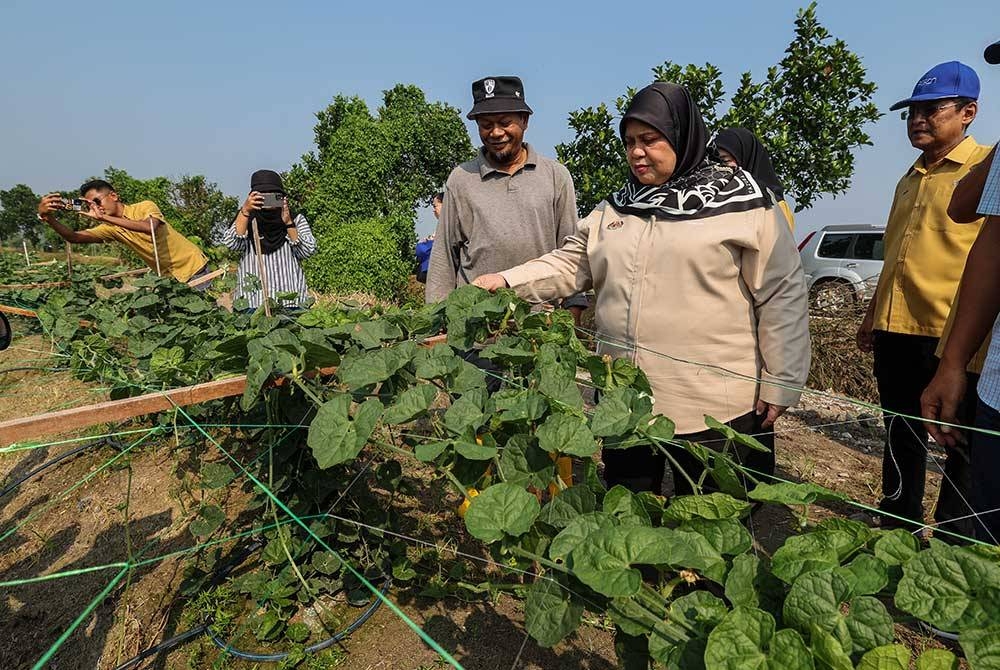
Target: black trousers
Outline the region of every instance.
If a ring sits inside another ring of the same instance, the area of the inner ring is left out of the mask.
[[[889,411],[883,415],[887,438],[884,450],[882,468],[882,498],[878,508],[885,513],[924,523],[923,502],[928,453],[927,446],[928,433],[920,420],[905,419],[891,413],[921,416],[920,397],[937,370],[938,362],[935,353],[939,339],[933,337],[876,331],[874,335],[874,370],[882,409]],[[933,519],[939,523],[945,522],[943,529],[966,536],[972,536],[974,525],[971,519],[949,521],[970,515],[971,473],[968,448],[947,449],[943,480]],[[977,387],[978,375],[969,374],[969,391],[958,412],[959,423],[967,426],[974,424],[975,408],[973,390]],[[883,526],[904,525],[898,520],[886,515],[883,519]]]
[[[971,456],[972,474],[973,503],[980,516],[974,525],[977,539],[992,544],[1000,544],[1000,490],[995,479],[1000,472],[1000,437],[981,433],[972,433],[973,446]],[[980,400],[976,412],[976,427],[993,431],[1000,432],[1000,413]]]
[[[661,495],[667,459],[665,454],[648,446],[637,446],[627,449],[606,449],[602,451],[607,487],[622,485],[634,492],[648,491]],[[741,445],[735,445],[734,459],[753,473],[773,474],[775,470],[774,437],[773,428],[765,430],[761,428],[762,417],[751,412],[726,423],[738,432],[752,435],[771,451],[766,453],[750,449]],[[705,468],[703,463],[683,449],[667,447],[676,464],[671,463],[674,486],[673,495],[689,495],[695,492],[685,475],[695,482],[699,480]],[[676,435],[674,439],[699,443],[717,451],[722,451],[726,438],[715,430],[708,429],[697,433]],[[704,493],[716,490],[715,482],[709,476],[702,487]],[[744,480],[744,486],[752,487],[752,483]],[[678,472],[677,464],[684,472]]]

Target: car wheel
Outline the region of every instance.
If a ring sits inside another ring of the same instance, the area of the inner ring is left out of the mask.
[[[826,281],[814,285],[810,292],[811,303],[814,310],[822,316],[834,316],[848,313],[855,307],[856,297],[850,285],[841,281]]]

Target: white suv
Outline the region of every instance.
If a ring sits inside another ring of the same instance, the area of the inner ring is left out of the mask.
[[[822,312],[835,311],[863,304],[872,297],[883,265],[885,226],[861,225],[831,225],[809,234],[798,246],[812,306]]]

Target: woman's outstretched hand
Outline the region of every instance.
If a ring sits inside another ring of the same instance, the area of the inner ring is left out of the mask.
[[[471,283],[490,292],[494,292],[498,289],[508,287],[506,280],[499,274],[486,274],[478,277]]]

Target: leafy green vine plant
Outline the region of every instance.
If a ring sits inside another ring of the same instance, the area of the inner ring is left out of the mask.
[[[415,459],[431,466],[469,503],[463,521],[469,534],[487,545],[495,563],[537,577],[526,588],[526,627],[539,644],[550,646],[575,633],[586,611],[611,620],[618,630],[617,647],[623,667],[646,668],[652,661],[673,668],[907,668],[912,660],[909,648],[895,643],[894,623],[917,620],[955,634],[971,668],[990,668],[1000,655],[1000,558],[995,548],[950,546],[933,540],[926,549],[904,530],[881,531],[842,518],[808,523],[808,506],[841,497],[816,485],[762,482],[744,491],[741,468],[726,454],[675,440],[670,419],[654,414],[646,376],[629,362],[591,354],[579,343],[568,313],[534,313],[509,291],[487,294],[471,286],[456,291],[443,303],[414,310],[368,311],[317,307],[299,316],[225,315],[205,307],[205,299],[152,278],[145,292],[100,301],[81,311],[67,309],[68,301],[49,299],[47,329],[68,343],[82,370],[95,362],[127,389],[202,381],[224,372],[246,372],[249,382],[239,407],[250,416],[279,397],[282,416],[309,426],[304,444],[290,440],[266,460],[274,490],[291,501],[296,513],[315,514],[345,546],[360,546],[358,526],[322,518],[324,508],[356,473],[366,447],[392,434],[383,446],[405,464]],[[641,445],[671,453],[683,448],[701,460],[722,491],[671,499],[601,485],[594,457],[598,451]],[[336,587],[336,557],[315,554],[305,541],[279,526],[273,530],[263,556],[275,569],[244,576],[238,587],[252,594],[278,579],[286,591],[265,610],[272,615],[263,639],[284,627],[294,603],[309,602],[314,578],[317,592]],[[770,557],[759,556],[746,525],[752,500],[802,509],[803,532],[792,536]],[[390,543],[369,557],[377,570],[409,573],[405,547]],[[959,662],[952,651],[928,649],[914,661],[920,669],[955,668]],[[581,481],[573,485],[558,474],[557,458],[574,458]],[[73,324],[94,316],[104,336],[99,343]],[[460,354],[473,349],[496,368],[487,373]],[[417,343],[446,329],[448,346],[425,348]],[[601,398],[589,411],[580,386],[599,389]],[[752,439],[731,432],[727,444],[758,448]],[[505,380],[492,394],[486,386],[490,374]],[[382,478],[398,483],[399,461]],[[354,510],[370,519],[373,512],[362,500]],[[316,488],[327,472],[332,490]],[[377,519],[392,530],[392,513]]]

